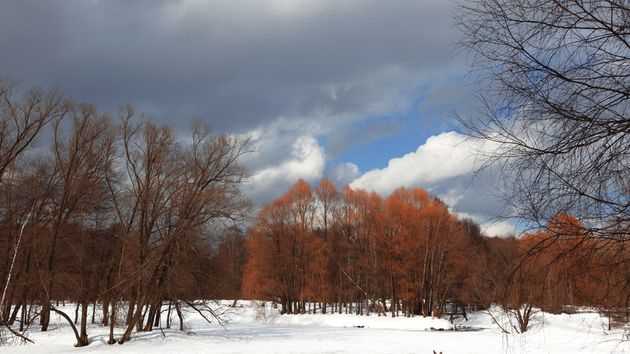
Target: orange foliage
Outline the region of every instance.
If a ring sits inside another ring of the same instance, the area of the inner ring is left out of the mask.
[[[274,300],[282,304],[284,312],[304,312],[306,303],[319,302],[323,312],[330,305],[333,311],[382,312],[389,306],[393,313],[400,311],[429,315],[444,305],[447,300],[460,296],[457,292],[463,288],[466,267],[457,266],[465,263],[466,248],[473,240],[468,225],[450,214],[445,204],[421,189],[398,189],[384,200],[378,194],[346,188],[339,193],[330,181],[325,180],[313,191],[305,181],[299,181],[284,195],[262,209],[255,224],[250,230],[247,244],[249,256],[245,269],[243,289],[246,296]]]

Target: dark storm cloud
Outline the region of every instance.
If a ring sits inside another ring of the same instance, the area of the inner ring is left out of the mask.
[[[7,0],[0,2],[0,75],[27,85],[55,86],[77,99],[96,103],[108,110],[129,102],[163,120],[203,118],[216,130],[245,131],[282,117],[307,120],[322,119],[328,124],[340,117],[352,118],[399,108],[423,76],[444,68],[453,52],[450,47],[455,36],[450,19],[452,7],[448,1],[433,0],[353,1],[312,0],[240,1],[181,1],[63,0],[53,1],[25,0]]]

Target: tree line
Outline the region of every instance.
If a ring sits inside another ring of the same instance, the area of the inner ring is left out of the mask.
[[[247,238],[247,260],[243,276],[243,295],[250,298],[271,300],[280,304],[282,313],[333,312],[337,313],[376,314],[438,316],[444,314],[449,303],[473,305],[482,310],[496,303],[516,319],[516,331],[525,331],[536,308],[552,312],[570,311],[575,306],[627,309],[629,305],[627,267],[629,253],[615,242],[595,238],[575,217],[560,213],[553,218],[547,228],[526,234],[520,237],[494,238],[483,235],[478,224],[455,216],[442,201],[419,188],[401,188],[384,198],[375,193],[345,188],[340,191],[328,180],[323,180],[314,188],[304,181],[297,182],[281,197],[262,208]]]

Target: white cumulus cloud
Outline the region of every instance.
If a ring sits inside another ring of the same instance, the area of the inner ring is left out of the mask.
[[[471,173],[480,167],[480,162],[476,155],[487,148],[482,142],[471,140],[456,132],[447,132],[428,138],[424,144],[419,146],[415,152],[411,152],[401,157],[391,159],[385,168],[370,170],[352,182],[350,187],[371,190],[381,193],[386,194],[401,186],[419,186],[431,184],[438,181]]]
[[[503,237],[513,235],[517,233],[516,227],[511,223],[507,221],[500,221],[498,222],[487,222],[481,224],[481,229],[484,234],[488,236],[497,237]]]
[[[285,158],[276,164],[268,165],[253,172],[247,182],[245,191],[253,200],[261,202],[266,202],[270,199],[278,196],[299,179],[303,179],[312,182],[320,179],[323,175],[325,164],[325,153],[315,137],[308,135],[304,135],[296,138]]]

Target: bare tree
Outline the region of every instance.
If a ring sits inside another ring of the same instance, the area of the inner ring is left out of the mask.
[[[463,34],[463,45],[474,53],[474,61],[487,90],[480,97],[485,106],[482,116],[462,119],[472,136],[492,142],[495,147],[489,157],[499,161],[513,190],[511,201],[516,216],[532,222],[533,226],[542,227],[557,213],[573,214],[585,223],[589,236],[618,240],[629,239],[630,211],[630,88],[630,6],[625,0],[474,0],[465,2],[458,22]]]
[[[237,162],[245,152],[246,142],[231,137],[210,135],[205,127],[194,127],[190,143],[183,146],[177,143],[170,129],[158,126],[147,121],[134,123],[132,110],[127,110],[122,121],[122,130],[123,159],[128,180],[128,190],[117,195],[128,195],[127,208],[122,208],[123,203],[116,196],[117,214],[128,236],[136,240],[137,259],[130,273],[134,283],[128,314],[127,327],[119,343],[129,340],[133,329],[150,331],[158,320],[162,302],[167,299],[167,286],[179,264],[178,257],[185,257],[182,247],[195,247],[194,239],[203,233],[204,228],[214,222],[229,221],[241,217],[247,205],[241,195],[239,187],[243,180],[244,172]]]
[[[51,189],[49,207],[51,211],[50,230],[51,238],[45,271],[41,318],[43,331],[47,330],[50,318],[50,310],[62,314],[51,305],[51,299],[55,298],[56,268],[60,234],[71,232],[75,225],[82,224],[99,209],[106,206],[108,194],[105,184],[105,178],[112,167],[113,155],[114,130],[108,118],[104,115],[98,113],[92,105],[76,105],[70,112],[72,117],[71,124],[68,128],[57,122],[54,126],[53,154],[56,168],[50,178],[49,185]],[[77,337],[77,346],[83,346],[88,344],[86,324],[88,307],[88,284],[85,284],[92,266],[80,265],[80,271],[83,275],[78,300],[81,305],[82,312],[80,333]],[[84,248],[88,236],[79,231],[75,231],[80,234],[78,248],[75,252],[79,259],[84,258]],[[79,229],[88,230],[87,226]]]
[[[44,128],[53,120],[61,119],[67,112],[68,106],[60,95],[55,92],[45,92],[38,90],[33,90],[23,95],[19,94],[13,86],[7,82],[0,80],[0,184],[4,183],[9,172],[15,172],[15,164],[18,158],[24,154]],[[7,243],[5,257],[6,263],[0,276],[4,284],[0,306],[0,327],[6,327],[9,332],[26,340],[22,335],[10,328],[8,324],[8,309],[11,305],[7,298],[7,290],[10,285],[17,256],[20,252],[21,241],[25,223],[23,223],[15,237]],[[5,218],[16,217],[4,205],[2,211]],[[27,215],[32,215],[34,203]]]
[[[15,87],[5,81],[0,81],[0,182],[11,165],[33,142],[45,126],[52,121],[63,117],[68,111],[69,107],[60,94],[54,92],[46,92],[34,89],[23,95],[17,93]]]
[[[7,82],[0,81],[0,183],[4,183],[7,176],[14,170],[15,162],[32,144],[44,127],[52,121],[62,118],[68,112],[68,106],[60,95],[54,92],[45,92],[35,89],[23,95],[18,92],[14,86]],[[7,262],[12,259],[11,254],[15,254],[15,241],[9,243],[3,258]],[[4,273],[0,273],[3,280],[8,278],[12,275]],[[9,214],[4,206],[3,211],[5,215]],[[2,270],[10,269],[5,265]]]

